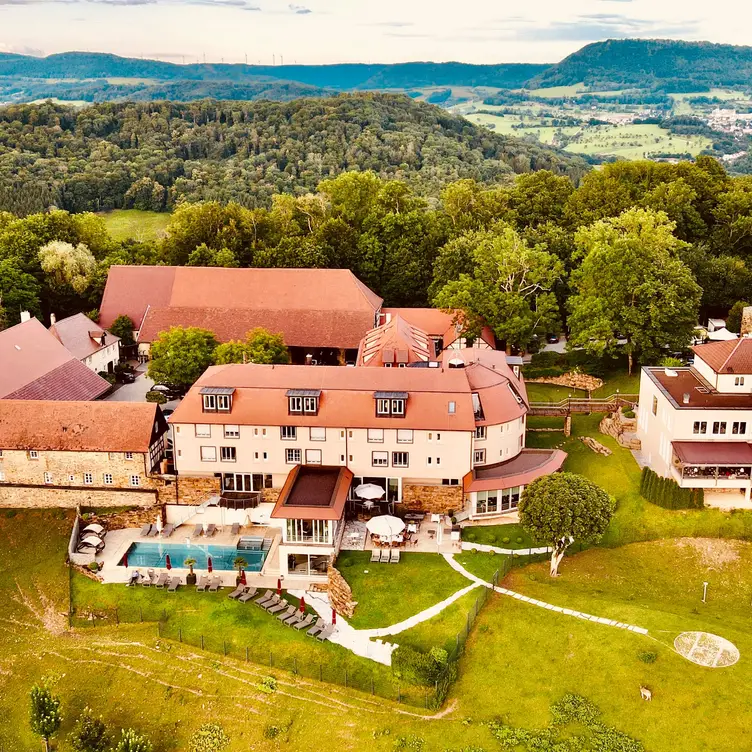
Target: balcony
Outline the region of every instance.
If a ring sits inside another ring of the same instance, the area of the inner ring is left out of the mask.
[[[238,510],[254,509],[258,507],[262,500],[262,496],[261,492],[231,491],[225,490],[220,493],[219,506],[229,509]]]
[[[745,442],[673,442],[672,475],[679,485],[686,488],[723,489],[745,488],[749,486],[752,475],[752,448]]]

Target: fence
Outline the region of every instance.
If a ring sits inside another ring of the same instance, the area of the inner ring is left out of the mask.
[[[588,413],[611,412],[623,406],[636,404],[640,396],[636,394],[622,394],[618,393],[602,398],[569,398],[556,402],[530,402],[529,416],[564,416],[574,413]]]

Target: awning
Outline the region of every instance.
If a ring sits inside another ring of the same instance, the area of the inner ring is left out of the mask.
[[[735,442],[699,442],[672,442],[673,450],[680,461],[685,464],[702,466],[733,465],[752,465],[752,446],[748,443],[743,441]]]
[[[506,462],[478,467],[463,477],[463,485],[465,493],[490,490],[501,490],[527,484],[540,477],[560,470],[568,454],[557,449],[552,450],[538,449],[523,449],[517,456]]]

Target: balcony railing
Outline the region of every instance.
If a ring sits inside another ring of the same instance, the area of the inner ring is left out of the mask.
[[[219,506],[234,510],[239,510],[254,509],[261,503],[262,497],[261,492],[222,491],[220,497]]]

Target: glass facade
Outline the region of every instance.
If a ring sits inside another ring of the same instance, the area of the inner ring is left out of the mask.
[[[480,491],[476,493],[475,514],[490,514],[504,512],[513,510],[518,507],[522,487],[518,486],[507,489],[487,491]]]

